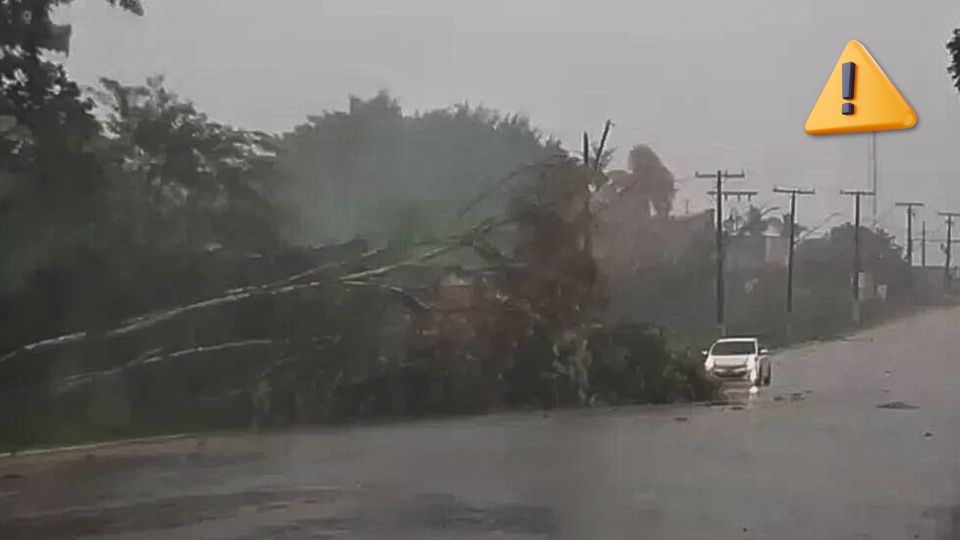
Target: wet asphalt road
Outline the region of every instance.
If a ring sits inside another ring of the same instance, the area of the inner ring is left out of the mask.
[[[337,429],[317,429],[256,437],[237,434],[0,459],[0,538],[186,538],[505,539],[729,539],[851,539],[960,538],[960,309],[930,311],[841,341],[814,344],[777,353],[773,359],[773,385],[754,396],[733,388],[730,397],[741,404],[650,407],[505,415]]]

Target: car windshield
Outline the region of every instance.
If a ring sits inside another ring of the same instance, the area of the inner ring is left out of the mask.
[[[751,341],[725,341],[716,343],[713,347],[711,354],[716,356],[739,355],[754,354],[756,350],[755,342]]]

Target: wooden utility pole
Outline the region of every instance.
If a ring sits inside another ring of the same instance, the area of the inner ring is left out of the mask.
[[[950,270],[951,266],[952,252],[952,246],[953,242],[952,235],[952,230],[955,218],[960,216],[960,212],[939,212],[938,214],[946,219],[947,228],[946,237],[944,274],[944,282],[946,290],[949,291],[952,279]]]
[[[926,232],[926,221],[922,221],[921,240],[921,266],[926,269],[926,247],[927,243]]]
[[[854,244],[852,285],[853,307],[852,317],[854,323],[860,324],[861,320],[860,291],[860,283],[859,279],[861,271],[860,236],[861,208],[861,198],[864,196],[873,196],[874,192],[863,190],[840,190],[841,195],[853,196],[855,200]]]
[[[907,226],[907,249],[906,258],[911,268],[913,267],[913,246],[912,225],[915,207],[923,207],[925,203],[917,202],[896,202],[894,206],[906,208]]]
[[[715,193],[719,194],[716,198],[716,228],[715,233],[716,255],[716,319],[718,335],[722,337],[726,334],[725,321],[725,291],[724,278],[723,221],[723,180],[733,178],[745,178],[745,172],[731,173],[717,169],[716,174],[695,172],[695,178],[715,178],[716,182]]]
[[[584,130],[582,138],[582,158],[585,166],[590,167],[590,148],[589,137],[588,133]]]
[[[873,195],[872,204],[872,213],[871,218],[873,227],[877,227],[878,213],[878,201],[879,197],[877,195],[879,191],[877,163],[877,131],[871,132],[871,151],[870,155],[871,179],[871,191]]]
[[[786,308],[788,333],[790,326],[790,320],[793,309],[793,290],[794,260],[796,220],[796,199],[798,195],[812,195],[816,193],[813,189],[786,188],[774,187],[774,193],[788,194],[790,198],[789,250],[788,255],[787,281],[786,290]]]

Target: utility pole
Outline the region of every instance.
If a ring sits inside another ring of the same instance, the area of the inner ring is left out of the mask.
[[[859,278],[861,271],[860,236],[861,208],[861,198],[864,196],[873,196],[874,192],[863,190],[841,190],[840,194],[854,197],[855,203],[854,242],[852,286],[853,304],[852,316],[854,324],[860,324],[861,320],[860,291],[860,283]]]
[[[586,167],[590,167],[590,151],[589,134],[584,130],[582,137],[582,155],[583,163]]]
[[[877,226],[878,214],[878,189],[877,150],[877,132],[871,132],[871,156],[870,160],[871,174],[871,190],[874,195],[872,202],[872,213],[871,218],[875,228]]]
[[[791,324],[791,319],[793,308],[793,290],[794,260],[796,221],[796,199],[798,195],[812,195],[816,193],[813,189],[786,188],[774,187],[773,193],[789,194],[790,198],[789,250],[788,255],[787,281],[786,290],[786,300],[787,330],[789,335]]]
[[[912,270],[913,265],[913,247],[912,224],[915,207],[923,207],[925,203],[917,202],[896,202],[894,206],[906,208],[907,226],[907,251],[906,258]]]
[[[926,246],[927,242],[926,233],[926,221],[922,221],[921,242],[921,266],[926,269]]]
[[[715,178],[716,182],[715,193],[717,194],[716,201],[716,228],[715,232],[716,256],[716,320],[719,337],[725,336],[725,307],[724,303],[725,295],[724,277],[723,224],[722,202],[723,198],[723,180],[733,178],[745,178],[745,172],[731,173],[719,170],[714,174],[695,172],[695,178]]]
[[[945,273],[944,277],[945,285],[945,289],[948,293],[951,283],[951,275],[950,271],[952,254],[952,246],[953,242],[952,235],[952,230],[955,218],[960,216],[960,212],[939,212],[938,214],[946,219],[947,228],[945,254],[946,256],[944,269]]]

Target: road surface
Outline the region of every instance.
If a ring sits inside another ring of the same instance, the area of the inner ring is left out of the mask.
[[[649,407],[503,415],[361,427],[306,430],[261,436],[233,434],[0,459],[0,538],[189,538],[474,539],[661,539],[855,539],[960,538],[960,309],[930,311],[840,341],[812,344],[774,355],[773,385],[754,396],[735,391],[742,404]]]

